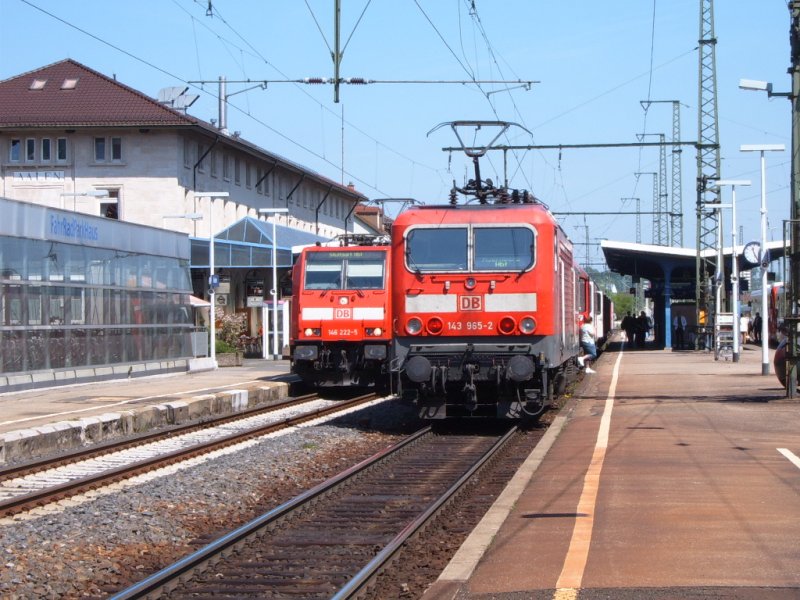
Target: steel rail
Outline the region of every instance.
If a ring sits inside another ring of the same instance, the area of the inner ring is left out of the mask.
[[[271,525],[276,521],[369,469],[384,459],[417,442],[423,437],[430,434],[431,430],[430,426],[418,431],[402,441],[355,465],[343,472],[251,521],[136,584],[112,596],[108,600],[126,600],[146,597],[151,594],[161,591],[166,591],[182,576],[196,569]]]
[[[276,411],[293,405],[312,401],[319,398],[318,394],[313,393],[282,400],[272,404],[255,407],[209,420],[195,421],[191,423],[163,428],[158,431],[145,433],[122,440],[117,440],[105,442],[45,459],[31,461],[0,469],[0,482],[10,479],[29,475],[51,469],[98,457],[176,436],[213,427],[258,415]]]
[[[425,525],[448,504],[454,500],[457,495],[465,486],[519,431],[518,427],[514,426],[489,449],[473,466],[423,513],[410,523],[344,586],[333,596],[330,600],[343,600],[356,597],[365,590],[380,573],[387,564],[391,562],[407,541],[423,529]]]
[[[63,484],[16,497],[0,503],[0,516],[15,514],[87,491],[121,481],[156,469],[165,467],[176,463],[257,437],[365,403],[378,397],[374,394],[368,394],[327,407],[319,409],[250,430],[236,433],[213,440],[93,475],[73,480]]]

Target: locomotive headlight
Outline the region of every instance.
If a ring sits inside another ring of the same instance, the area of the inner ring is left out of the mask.
[[[375,336],[379,336],[383,333],[381,328],[380,327],[376,327],[375,329],[374,327],[373,334]]]
[[[443,322],[441,318],[437,317],[432,317],[428,319],[426,329],[429,334],[434,335],[438,335],[442,333],[443,327]]]
[[[465,285],[464,283],[466,289],[471,290],[475,288],[476,284],[476,280],[472,277],[468,277],[465,281]]]
[[[406,330],[409,334],[414,335],[419,334],[422,329],[422,322],[418,317],[413,317],[408,320],[406,326]]]
[[[322,331],[318,328],[306,328],[303,333],[307,336],[320,336],[321,332]]]
[[[505,335],[509,335],[515,332],[516,326],[516,322],[514,318],[510,316],[505,316],[500,320],[498,324],[498,328],[501,333]]]
[[[533,317],[524,317],[520,322],[520,329],[523,333],[528,334],[533,333],[536,327],[536,323]]]

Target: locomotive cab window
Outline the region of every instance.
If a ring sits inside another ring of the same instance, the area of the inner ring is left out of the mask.
[[[386,253],[381,251],[371,252],[349,251],[333,251],[308,253],[306,262],[304,289],[309,290],[379,289],[384,289]]]
[[[362,289],[366,290],[371,289],[383,289],[384,283],[385,252],[378,253],[367,253],[362,257],[348,259],[346,266],[346,289]]]
[[[526,227],[500,227],[484,228],[475,228],[473,233],[474,239],[474,270],[501,271],[523,271],[533,266],[535,258],[534,232]]]
[[[420,228],[413,229],[407,234],[406,249],[406,260],[407,268],[412,271],[468,271],[468,230],[464,228],[444,228],[436,229]]]

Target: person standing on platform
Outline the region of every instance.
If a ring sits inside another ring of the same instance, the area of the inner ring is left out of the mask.
[[[752,323],[752,338],[755,343],[761,343],[761,338],[762,318],[760,312],[756,312],[755,316]]]
[[[585,362],[593,363],[597,357],[595,337],[595,330],[593,324],[593,320],[591,316],[587,316],[580,328],[580,345],[584,352],[584,356],[579,356],[578,359],[580,366],[585,368],[585,372],[589,374],[597,373]]]
[[[636,342],[636,347],[645,348],[645,343],[649,329],[650,323],[644,309],[636,319],[636,328],[635,332]]]
[[[636,326],[636,321],[629,310],[626,315],[622,320],[621,327],[625,332],[628,344],[634,344],[634,337]]]
[[[744,314],[740,318],[740,328],[741,344],[743,345],[749,341],[750,325],[750,320],[749,315]]]
[[[673,327],[675,334],[675,347],[682,350],[684,347],[684,335],[687,325],[687,320],[685,316],[681,314],[680,315],[676,314],[673,318]]]

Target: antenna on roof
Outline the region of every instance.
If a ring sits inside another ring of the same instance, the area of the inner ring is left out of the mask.
[[[163,104],[178,111],[185,113],[188,108],[199,98],[199,95],[187,94],[188,86],[174,86],[160,89],[158,93],[158,101]]]

